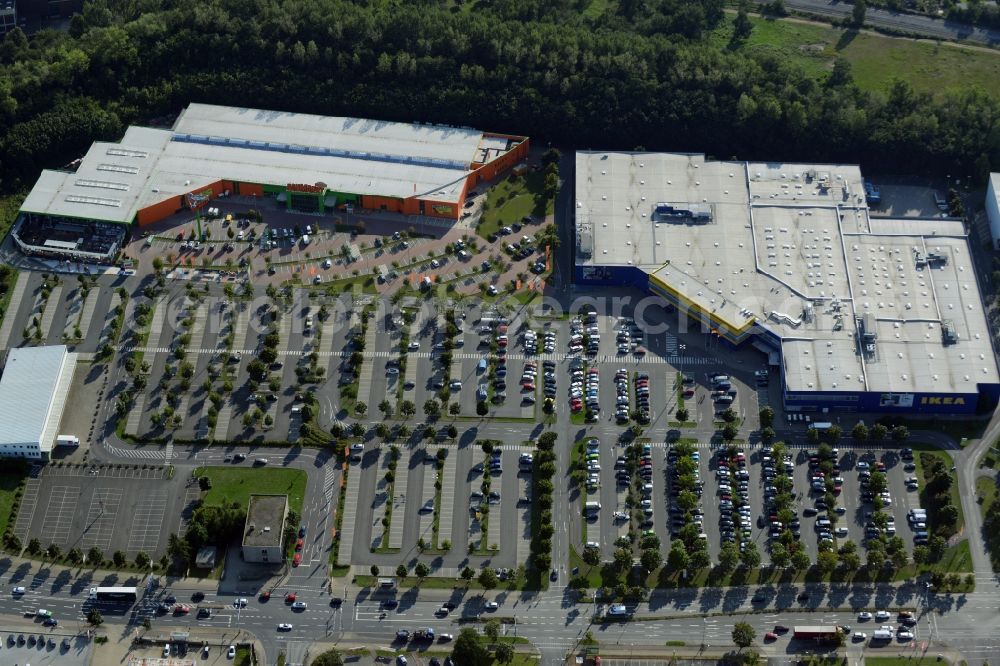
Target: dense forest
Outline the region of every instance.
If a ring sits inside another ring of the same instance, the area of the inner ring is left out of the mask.
[[[40,168],[58,166],[78,156],[94,138],[117,139],[127,124],[171,116],[192,101],[407,121],[429,121],[528,134],[539,144],[550,142],[573,148],[636,148],[704,152],[720,158],[847,161],[878,169],[946,172],[983,178],[990,167],[1000,169],[1000,105],[977,89],[935,98],[918,94],[900,81],[880,95],[859,90],[845,61],[819,79],[777,56],[736,52],[704,37],[726,19],[720,0],[619,0],[602,17],[584,18],[580,0],[354,0],[88,0],[83,16],[74,17],[68,32],[45,31],[28,39],[16,29],[0,43],[0,155],[4,190],[31,184]]]

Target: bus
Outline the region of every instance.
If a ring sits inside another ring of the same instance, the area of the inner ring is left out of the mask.
[[[821,432],[825,432],[829,430],[834,426],[831,422],[813,422],[809,427],[814,430]]]
[[[127,602],[134,603],[137,599],[137,587],[95,587],[90,589],[89,599],[93,601]]]

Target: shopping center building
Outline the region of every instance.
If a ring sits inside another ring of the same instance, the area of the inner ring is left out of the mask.
[[[660,296],[701,324],[708,333],[734,346],[754,345],[780,370],[786,410],[945,413],[984,411],[995,406],[1000,390],[997,365],[964,223],[958,219],[888,218],[870,216],[861,171],[857,166],[708,161],[703,155],[612,152],[578,152],[576,158],[576,278],[579,283],[630,285]]]

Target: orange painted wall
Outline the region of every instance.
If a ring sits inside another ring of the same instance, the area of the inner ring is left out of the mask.
[[[374,210],[380,210],[384,204],[387,210],[393,212],[405,212],[401,200],[390,197],[384,197],[369,195],[363,195],[361,198],[363,208]]]
[[[259,184],[255,184],[240,182],[239,187],[239,192],[241,196],[255,196],[261,198],[264,196],[263,186]],[[228,189],[232,192],[235,188],[230,185],[223,189]]]
[[[157,222],[174,214],[183,205],[181,196],[173,196],[165,200],[139,210],[137,216],[137,222],[141,226]]]

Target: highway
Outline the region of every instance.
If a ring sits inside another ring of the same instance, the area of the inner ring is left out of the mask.
[[[937,39],[965,41],[990,46],[1000,45],[1000,30],[972,26],[958,22],[921,15],[893,11],[869,6],[867,10],[865,23],[869,26]],[[850,17],[854,4],[832,0],[785,0],[785,6],[790,10],[831,18],[839,19]],[[758,4],[768,4],[763,0],[757,0]]]

